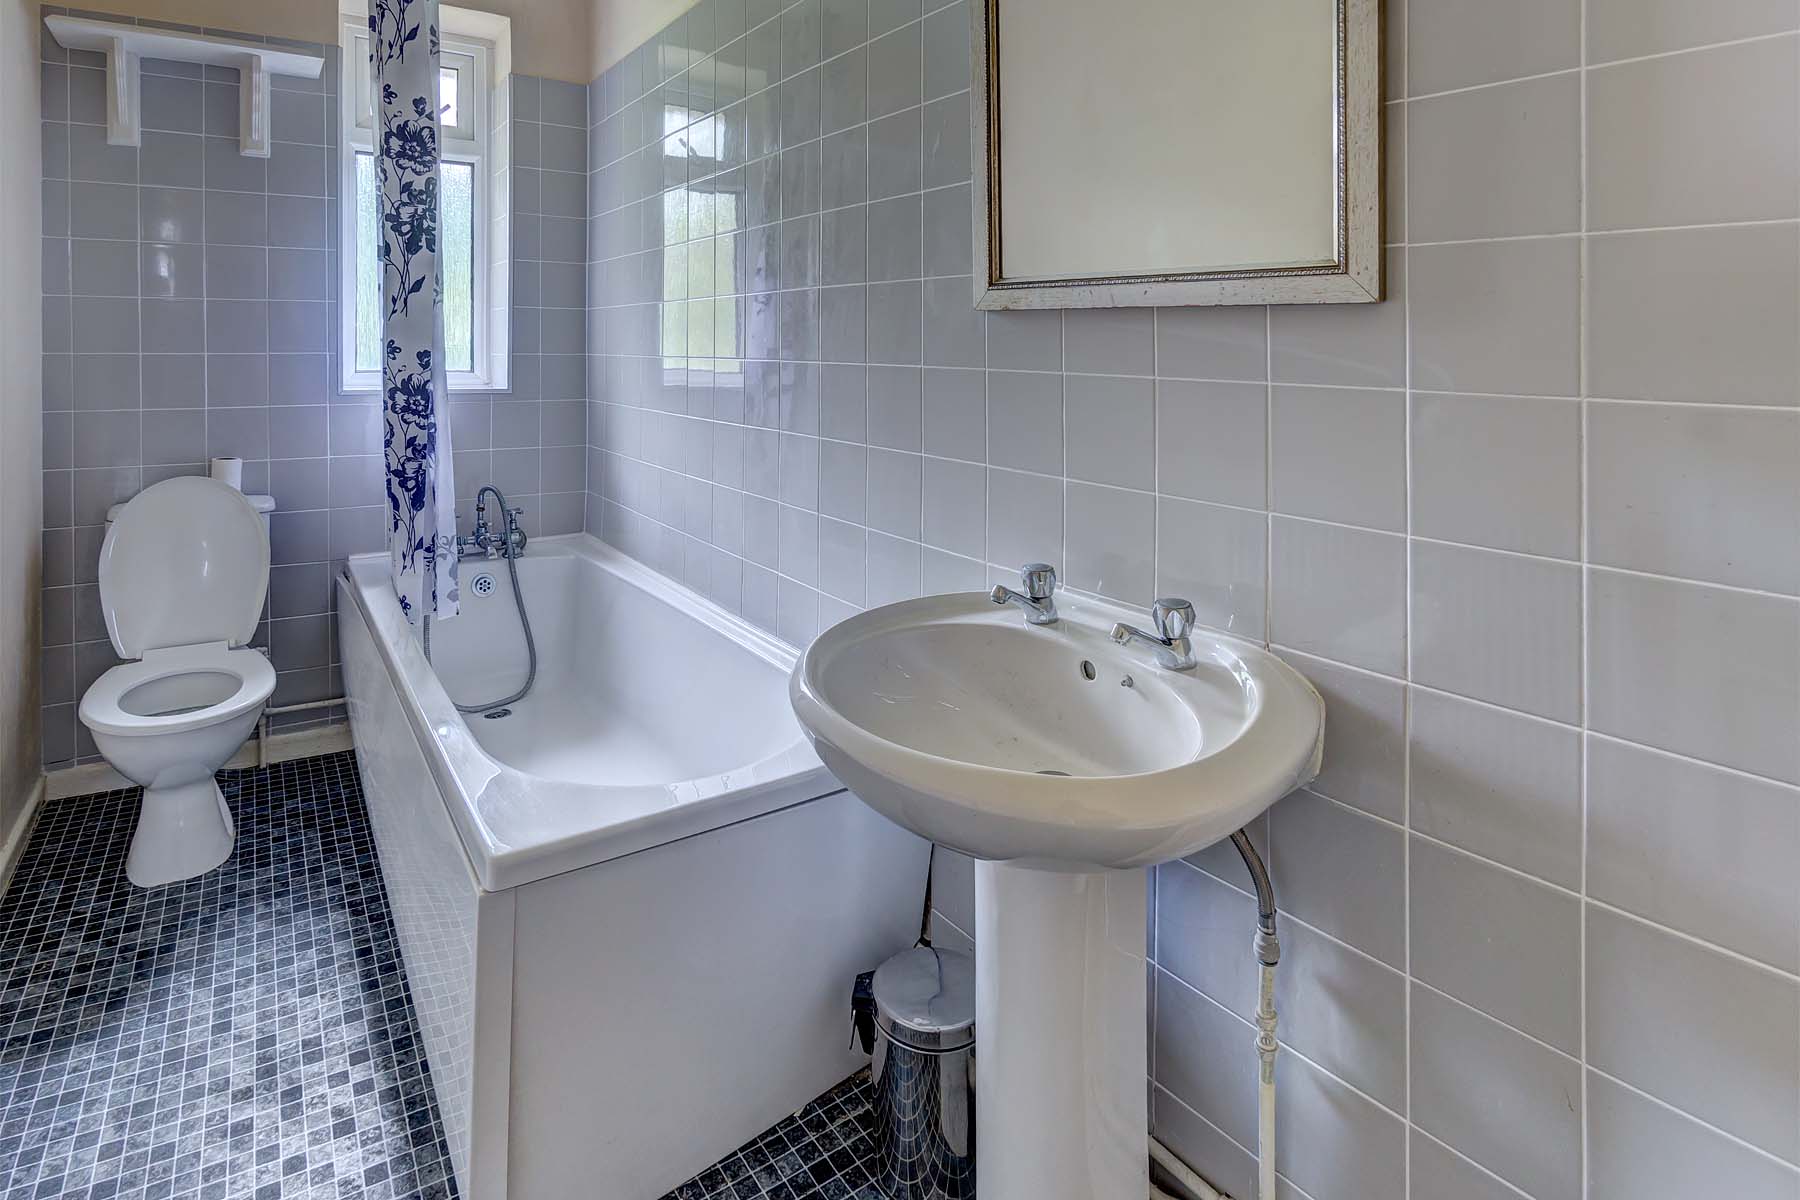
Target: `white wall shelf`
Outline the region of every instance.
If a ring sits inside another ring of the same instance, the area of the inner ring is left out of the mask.
[[[145,57],[233,68],[240,72],[240,152],[245,156],[269,157],[271,146],[271,76],[281,75],[313,79],[320,77],[325,59],[319,54],[219,37],[64,15],[46,16],[46,26],[59,43],[67,49],[99,52],[106,55],[108,138],[109,144],[139,146],[141,137],[140,60]]]

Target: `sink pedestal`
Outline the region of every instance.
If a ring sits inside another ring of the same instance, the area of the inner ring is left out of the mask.
[[[1040,870],[1011,863],[976,861],[977,1184],[980,1200],[1142,1200],[1147,1195],[1146,870],[1056,868]]]

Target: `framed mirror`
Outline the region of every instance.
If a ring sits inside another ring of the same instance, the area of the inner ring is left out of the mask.
[[[973,192],[976,306],[983,309],[1369,302],[1381,299],[1380,0],[973,0]]]

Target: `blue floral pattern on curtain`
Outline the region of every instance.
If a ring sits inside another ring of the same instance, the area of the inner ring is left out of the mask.
[[[384,443],[393,582],[408,621],[455,616],[457,609],[454,488],[443,349],[442,282],[439,258],[439,60],[438,0],[370,0],[371,50],[384,307],[383,340]]]

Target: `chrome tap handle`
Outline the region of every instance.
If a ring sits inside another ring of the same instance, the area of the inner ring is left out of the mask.
[[[1114,624],[1111,631],[1111,638],[1120,645],[1130,645],[1136,641],[1148,644],[1161,667],[1172,670],[1190,670],[1198,665],[1189,636],[1196,623],[1195,611],[1188,601],[1178,598],[1163,598],[1153,603],[1151,611],[1154,632],[1147,632],[1125,623]]]
[[[1190,602],[1181,598],[1163,598],[1155,601],[1151,609],[1152,622],[1159,636],[1166,642],[1172,643],[1188,637],[1196,623],[1195,610]]]
[[[1056,571],[1052,566],[1042,563],[1028,563],[1021,568],[1023,593],[997,584],[990,593],[990,600],[997,605],[1016,605],[1024,611],[1027,622],[1032,625],[1043,626],[1055,624],[1058,619],[1054,599],[1058,584]]]

